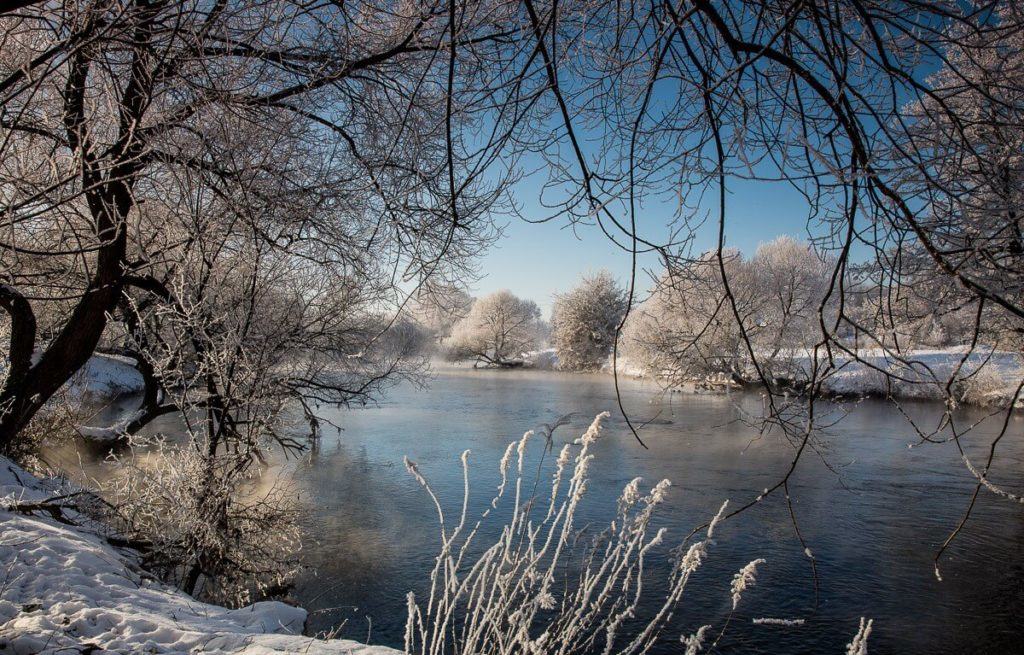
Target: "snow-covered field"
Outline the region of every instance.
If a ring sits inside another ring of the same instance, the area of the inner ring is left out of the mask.
[[[31,505],[48,504],[69,490],[54,482],[36,479],[6,459],[0,457],[0,654],[28,654],[107,653],[243,653],[249,655],[288,653],[316,655],[396,655],[397,650],[345,640],[324,641],[301,636],[307,611],[279,602],[262,602],[235,610],[202,603],[153,579],[140,569],[133,554],[110,546],[97,527],[73,512],[66,512],[74,526],[57,520],[46,511],[31,511]]]

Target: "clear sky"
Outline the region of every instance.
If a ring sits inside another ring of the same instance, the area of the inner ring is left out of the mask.
[[[575,230],[563,219],[534,225],[517,219],[510,219],[503,236],[481,260],[479,269],[482,277],[471,289],[475,296],[507,288],[517,295],[534,300],[548,318],[554,294],[572,287],[582,274],[607,268],[624,286],[629,282],[631,263],[630,253],[619,249],[595,226],[577,226]],[[733,181],[727,203],[726,244],[749,254],[760,244],[783,234],[803,239],[807,238],[807,204],[800,195],[779,183]],[[658,243],[667,233],[665,226],[669,208],[647,207],[637,213],[640,232]],[[547,216],[550,212],[541,208],[537,201],[540,186],[527,180],[516,189],[516,199],[525,215],[531,218]],[[708,221],[697,237],[693,248],[698,252],[714,247],[717,239],[717,214]],[[657,271],[660,263],[654,255],[639,258],[639,267]],[[641,272],[638,276],[638,291],[650,289],[650,276]]]

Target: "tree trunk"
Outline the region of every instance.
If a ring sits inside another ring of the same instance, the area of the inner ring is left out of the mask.
[[[41,354],[35,364],[19,375],[9,375],[0,396],[0,452],[8,451],[18,435],[45,404],[89,359],[98,345],[107,323],[109,313],[114,310],[122,291],[126,248],[125,222],[121,219],[132,205],[130,191],[123,182],[115,183],[113,202],[95,201],[101,204],[98,223],[101,227],[99,238],[106,243],[98,253],[95,273],[69,319],[59,334]],[[30,361],[33,353],[35,327],[33,318],[31,339],[27,335],[26,319],[22,321],[17,343],[12,332],[10,357],[12,373],[16,372],[21,362]]]

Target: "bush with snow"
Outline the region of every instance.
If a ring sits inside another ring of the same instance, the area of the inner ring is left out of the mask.
[[[194,445],[172,446],[160,440],[146,452],[111,457],[115,474],[102,486],[111,508],[106,517],[122,533],[147,545],[144,561],[147,567],[167,581],[200,598],[237,607],[283,590],[298,567],[300,509],[295,491],[280,479],[264,476],[252,466],[248,455],[202,453]]]
[[[961,402],[969,405],[988,406],[1001,405],[1012,400],[1011,396],[1016,392],[1013,388],[1015,380],[1010,380],[993,366],[982,366],[982,367],[966,375],[960,377],[954,381],[954,389],[955,397]]]
[[[615,335],[627,307],[626,293],[606,270],[592,275],[584,276],[576,287],[565,293],[556,295],[552,313],[552,342],[558,354],[559,367],[566,370],[596,370],[605,362],[614,345]]]
[[[53,655],[97,652],[125,655],[144,653],[207,653],[247,655],[266,655],[270,653],[305,653],[311,655],[398,655],[398,651],[344,640],[325,641],[301,636],[307,615],[306,610],[271,600],[232,610],[202,602],[157,581],[141,567],[135,552],[112,546],[101,529],[67,506],[81,497],[73,490],[36,478],[0,456],[0,568],[4,581],[0,588],[0,653]],[[55,512],[28,510],[43,506]]]

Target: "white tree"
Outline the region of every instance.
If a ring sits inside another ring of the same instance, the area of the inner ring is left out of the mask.
[[[626,294],[608,271],[601,271],[593,275],[584,276],[576,287],[565,293],[556,295],[552,316],[552,342],[558,353],[559,367],[568,370],[585,370],[599,368],[606,359],[614,344],[615,335],[627,307]]]
[[[666,381],[670,386],[716,374],[723,374],[734,379],[743,379],[744,342],[740,322],[755,334],[759,329],[758,316],[763,295],[748,280],[751,268],[738,251],[728,251],[722,257],[733,300],[731,304],[724,285],[719,264],[714,253],[707,253],[683,266],[670,268],[660,278],[649,296],[630,316],[626,324],[622,347],[623,354],[634,365]],[[734,317],[738,312],[741,322]]]
[[[456,323],[446,343],[449,358],[455,360],[476,359],[478,363],[494,366],[514,366],[520,363],[522,354],[536,347],[540,328],[540,310],[534,301],[519,298],[507,290],[501,290],[476,300],[465,318]]]
[[[745,279],[755,286],[751,293],[760,297],[761,301],[756,321],[758,329],[754,346],[769,364],[789,362],[797,350],[808,348],[820,337],[819,310],[826,292],[834,262],[818,255],[810,244],[800,242],[788,236],[781,236],[770,242],[761,244],[748,264],[750,270]]]
[[[828,317],[831,304],[825,300],[833,262],[818,255],[810,245],[785,236],[759,246],[751,259],[744,259],[738,251],[728,251],[720,267],[716,257],[710,253],[684,266],[667,270],[649,297],[628,320],[623,350],[633,363],[674,384],[722,373],[740,382],[757,378],[757,369],[752,368],[752,352],[756,354],[763,375],[791,379],[803,372],[795,359],[820,338],[819,313],[823,309]],[[724,283],[721,269],[725,269],[728,286]]]
[[[927,329],[951,312],[955,321],[942,321],[940,336],[970,342],[975,310],[981,302],[979,326],[986,334],[986,341],[1000,339],[1009,348],[1020,348],[1021,303],[1024,298],[1024,230],[1021,209],[1024,198],[1024,33],[1020,28],[1024,13],[1018,2],[1000,2],[988,32],[952,29],[956,42],[947,48],[944,64],[928,78],[929,94],[906,108],[909,128],[897,162],[906,171],[903,192],[924,204],[914,230],[908,230],[909,246],[903,246],[887,268],[893,287],[912,287],[894,291],[925,307],[921,320]],[[930,290],[923,302],[914,297],[923,283]],[[970,304],[965,316],[956,316],[957,308]],[[940,290],[936,279],[953,278]]]
[[[441,343],[451,335],[454,325],[467,315],[474,302],[474,298],[461,288],[449,285],[424,285],[410,301],[406,309],[408,316],[426,331],[434,341],[436,345]]]

